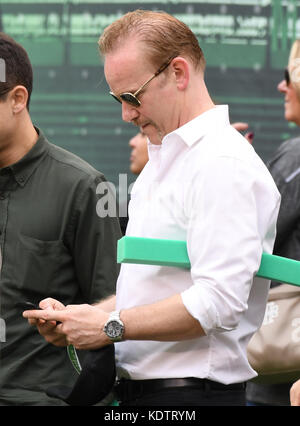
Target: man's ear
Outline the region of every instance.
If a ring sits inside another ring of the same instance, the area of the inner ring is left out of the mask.
[[[14,87],[10,93],[10,97],[12,105],[12,109],[14,114],[17,114],[21,112],[26,108],[27,104],[28,97],[28,93],[27,89],[23,86],[19,85]]]
[[[185,90],[188,85],[190,77],[189,62],[188,64],[187,60],[182,57],[175,57],[171,64],[172,68],[172,69],[175,74],[176,81],[177,87],[180,90]]]

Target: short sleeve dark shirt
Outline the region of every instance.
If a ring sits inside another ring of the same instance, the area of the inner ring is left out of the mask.
[[[44,392],[47,387],[58,384],[72,385],[77,375],[70,362],[65,348],[59,348],[47,343],[38,333],[35,327],[31,327],[22,316],[22,310],[16,307],[17,303],[23,301],[37,302],[47,297],[53,297],[65,304],[92,303],[114,293],[118,271],[116,260],[117,241],[121,236],[118,219],[110,217],[99,217],[96,208],[99,197],[96,190],[98,185],[106,180],[104,176],[78,157],[48,142],[38,128],[39,137],[37,142],[26,156],[12,166],[0,169],[0,240],[2,255],[2,266],[0,284],[0,312],[1,324],[5,326],[5,342],[2,335],[0,358],[0,404],[16,404],[55,403],[55,400],[48,400]]]

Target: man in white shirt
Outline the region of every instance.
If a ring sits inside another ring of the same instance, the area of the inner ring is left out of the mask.
[[[122,118],[139,126],[152,142],[159,138],[158,144],[149,144],[149,161],[134,185],[129,206],[129,221],[127,232],[129,236],[186,240],[191,266],[190,270],[160,266],[123,264],[118,280],[116,302],[114,298],[95,306],[84,305],[64,307],[52,299],[41,302],[42,311],[24,313],[27,317],[61,321],[59,325],[47,322],[39,327],[41,333],[57,344],[73,343],[79,349],[98,348],[116,341],[116,360],[120,382],[117,389],[121,403],[125,405],[244,405],[244,383],[256,375],[247,361],[246,348],[248,341],[260,325],[263,318],[269,285],[269,281],[255,278],[263,252],[272,253],[280,196],[268,171],[249,143],[229,123],[227,106],[214,106],[204,82],[205,60],[196,38],[187,26],[164,12],[133,11],[127,14],[109,26],[99,39],[100,49],[105,59],[105,75],[113,96],[122,104]],[[52,308],[62,310],[56,313]]]

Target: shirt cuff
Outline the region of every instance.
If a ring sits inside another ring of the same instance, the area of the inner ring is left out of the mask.
[[[215,306],[210,301],[210,297],[197,286],[193,284],[193,286],[181,293],[182,302],[189,313],[191,315],[199,322],[206,335],[209,335],[213,330],[227,331],[231,329],[227,328],[223,328],[220,317]]]

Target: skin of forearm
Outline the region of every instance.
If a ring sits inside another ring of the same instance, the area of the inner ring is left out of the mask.
[[[124,340],[144,340],[167,341],[178,341],[191,339],[206,335],[199,322],[189,314],[182,302],[181,296],[178,294],[150,305],[145,305],[128,309],[122,310],[120,316],[125,325],[125,329]]]
[[[49,309],[27,312],[30,317],[26,316],[26,310],[22,315],[27,318],[40,319],[46,321],[44,325],[39,328],[41,334],[45,337],[48,342],[52,342],[57,345],[73,344],[77,349],[95,349],[112,343],[103,331],[104,324],[107,322],[110,312],[115,309],[115,296],[112,296],[94,306],[86,305],[72,305],[60,310]],[[199,322],[189,314],[182,301],[180,293],[169,298],[157,302],[150,305],[145,305],[121,310],[120,316],[125,325],[124,340],[178,341],[196,338],[206,335]],[[59,325],[51,325],[51,321],[60,321]]]
[[[106,312],[111,312],[115,310],[116,302],[116,296],[114,295],[112,295],[103,300],[100,301],[94,304],[95,307],[99,307],[101,309]]]

